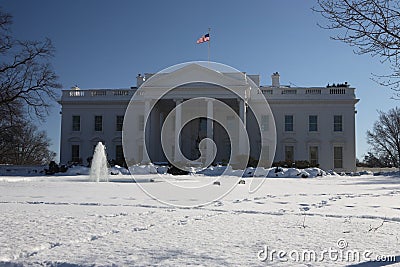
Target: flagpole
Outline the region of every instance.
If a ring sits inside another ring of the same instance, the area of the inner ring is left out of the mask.
[[[210,44],[211,40],[210,33],[211,28],[208,28],[209,39],[208,44],[208,62],[210,62]]]

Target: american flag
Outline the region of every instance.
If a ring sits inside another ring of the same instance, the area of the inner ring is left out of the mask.
[[[197,40],[197,44],[200,44],[201,43],[210,41],[210,37],[208,32],[207,34],[204,35]]]

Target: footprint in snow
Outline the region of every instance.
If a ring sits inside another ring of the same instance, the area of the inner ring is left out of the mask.
[[[214,203],[215,204],[213,205],[218,207],[219,206],[223,206],[223,203],[221,201],[217,201]]]
[[[175,212],[177,210],[173,209],[167,209],[164,211],[169,212]]]
[[[308,207],[302,207],[298,209],[300,209],[300,211],[307,211],[311,209]]]
[[[309,204],[303,203],[298,204],[302,207],[298,208],[302,211],[306,211],[310,210]]]

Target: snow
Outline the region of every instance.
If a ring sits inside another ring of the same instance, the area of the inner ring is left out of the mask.
[[[245,173],[252,171],[257,175],[268,178],[244,178],[246,183],[237,185],[228,195],[210,205],[194,208],[180,208],[160,203],[143,192],[139,186],[144,183],[155,191],[168,196],[172,202],[176,197],[165,192],[167,180],[175,180],[184,186],[218,179],[217,174],[225,169],[221,166],[200,174],[180,176],[149,174],[154,168],[138,168],[139,174],[134,176],[136,184],[124,168],[116,167],[109,171],[116,171],[116,175],[111,175],[109,183],[92,183],[82,167],[73,168],[69,173],[57,176],[8,175],[0,177],[0,198],[1,216],[0,239],[0,265],[23,265],[134,266],[183,266],[188,265],[221,266],[345,266],[359,262],[337,261],[327,259],[323,262],[309,261],[302,262],[271,260],[262,261],[257,257],[266,245],[271,250],[293,251],[314,250],[319,253],[325,249],[336,248],[339,239],[345,240],[349,250],[372,251],[372,257],[379,255],[394,255],[400,263],[400,177],[392,175],[380,175],[344,176],[328,175],[318,176],[320,169],[283,169],[275,174],[275,169],[247,169]],[[260,189],[253,194],[249,194],[249,184],[254,179],[265,179]],[[221,186],[215,186],[213,190],[223,190],[224,180],[220,178]],[[309,173],[309,179],[299,178],[304,173]],[[230,174],[235,175],[235,170],[229,169]],[[280,176],[291,176],[296,178],[280,178]],[[193,196],[186,196],[189,203]],[[237,176],[230,177],[237,180]]]
[[[139,174],[157,174],[157,170],[155,166],[153,164],[150,164],[146,165],[135,165],[129,168],[129,170],[132,175]]]
[[[90,173],[90,168],[83,166],[72,166],[67,170],[66,175],[89,175]]]

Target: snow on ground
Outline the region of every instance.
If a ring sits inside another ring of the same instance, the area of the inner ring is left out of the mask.
[[[88,175],[58,176],[0,176],[0,208],[1,212],[0,243],[0,265],[11,266],[59,265],[64,266],[184,266],[188,265],[219,266],[344,266],[352,264],[356,266],[381,266],[383,262],[376,262],[366,265],[368,258],[374,259],[378,256],[397,256],[398,263],[389,262],[394,266],[400,265],[400,178],[393,176],[326,176],[309,179],[295,178],[245,178],[246,184],[240,184],[224,198],[206,206],[195,208],[179,208],[163,204],[151,198],[143,192],[130,176],[121,174],[110,176],[112,182],[104,183],[88,182]],[[162,194],[166,184],[157,174],[135,175],[138,183],[144,183]],[[202,183],[206,179],[215,180],[215,176],[191,175],[176,177],[163,174],[164,179],[179,179],[181,183]],[[251,179],[265,179],[265,183],[255,194],[248,194],[248,184]],[[318,261],[302,260],[300,256],[305,251],[314,251]],[[360,253],[360,261],[344,256],[348,251]],[[272,250],[281,251],[281,260],[277,259],[277,251],[273,255]],[[330,250],[337,254],[329,255],[324,250]],[[168,200],[173,203],[174,195]],[[187,198],[188,202],[197,200]],[[268,259],[261,261],[268,254]]]

